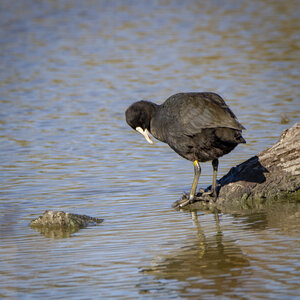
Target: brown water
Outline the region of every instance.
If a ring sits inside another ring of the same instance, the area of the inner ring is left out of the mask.
[[[222,95],[246,128],[244,136],[247,141],[221,160],[219,176],[223,175],[233,166],[275,142],[282,131],[299,120],[299,1],[136,1],[7,1],[0,2],[0,148],[1,187],[0,214],[0,297],[12,299],[92,299],[295,299],[300,298],[300,202],[276,203],[255,209],[215,214],[206,212],[191,213],[175,211],[170,206],[190,187],[193,175],[193,165],[176,155],[165,145],[158,142],[151,146],[124,123],[124,111],[134,100],[149,99],[159,103],[178,91],[213,91]],[[28,226],[29,222],[47,209],[61,210],[104,218],[104,224],[82,230],[66,238],[42,235]],[[206,186],[211,182],[212,171],[209,162],[202,167],[201,185]],[[282,114],[289,119],[288,124],[281,124]]]

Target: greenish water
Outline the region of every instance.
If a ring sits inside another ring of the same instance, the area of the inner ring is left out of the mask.
[[[238,147],[220,161],[219,178],[232,167],[274,143],[284,129],[299,121],[299,1],[291,1],[136,1],[0,1],[0,168],[1,172],[0,209],[0,297],[11,299],[70,299],[297,299],[300,293],[300,207],[297,201],[263,206],[259,209],[223,212],[218,215],[200,211],[194,214],[172,210],[171,205],[192,185],[193,165],[178,156],[162,143],[147,144],[142,136],[132,131],[124,121],[124,111],[133,101],[146,98],[160,103],[178,91],[214,91],[223,96],[247,131],[243,134],[248,143]],[[66,238],[46,237],[28,226],[30,221],[47,209],[67,211],[106,219],[103,224],[82,230]],[[212,171],[209,163],[203,164],[200,185],[207,186],[211,181]]]

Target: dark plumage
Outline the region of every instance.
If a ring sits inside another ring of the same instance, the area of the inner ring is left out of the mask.
[[[191,191],[188,200],[185,204],[194,199],[198,180],[201,171],[199,162],[213,161],[214,175],[212,189],[212,194],[216,200],[217,195],[216,190],[216,176],[218,165],[218,158],[230,152],[240,143],[246,143],[241,134],[243,127],[238,121],[234,114],[219,95],[209,92],[205,93],[182,93],[176,94],[168,98],[163,104],[159,105],[144,100],[133,103],[126,111],[126,121],[131,127],[144,135],[148,142],[152,143],[149,136],[149,132],[157,139],[168,144],[174,151],[183,157],[194,162],[195,172],[195,176]]]

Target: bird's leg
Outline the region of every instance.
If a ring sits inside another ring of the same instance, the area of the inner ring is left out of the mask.
[[[190,203],[194,200],[196,192],[196,190],[198,182],[201,172],[201,168],[199,163],[198,160],[196,160],[193,162],[194,166],[194,178],[193,182],[189,196],[189,198],[184,202],[180,204],[180,207],[183,207]]]
[[[217,192],[216,187],[217,187],[216,183],[218,167],[219,162],[218,159],[214,159],[212,162],[213,170],[213,174],[212,191],[212,196],[214,197],[214,201],[218,200],[217,199]]]
[[[198,160],[196,160],[193,162],[194,166],[194,178],[190,193],[189,198],[190,201],[193,201],[195,197],[198,182],[201,172],[201,168],[199,163]]]
[[[214,201],[218,200],[217,199],[217,195],[216,186],[217,188],[216,182],[218,166],[219,162],[218,159],[214,159],[212,162],[213,170],[213,175],[212,188],[211,190],[206,192],[202,192],[202,196],[208,195],[214,197]]]

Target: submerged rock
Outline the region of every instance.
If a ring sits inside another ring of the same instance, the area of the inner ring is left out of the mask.
[[[67,237],[76,232],[80,229],[89,226],[94,226],[103,222],[103,219],[101,219],[84,215],[74,214],[66,212],[60,211],[45,211],[43,215],[35,219],[30,222],[30,226],[48,237]]]
[[[264,202],[276,199],[287,199],[300,200],[300,122],[296,124],[282,133],[277,143],[233,168],[224,176],[218,182],[218,200],[215,202],[208,197],[201,197],[201,193],[194,203],[187,206],[190,209],[208,207],[227,207],[231,205],[239,205],[251,207]],[[176,201],[173,206],[177,208],[181,201]],[[210,190],[210,186],[205,190]]]

